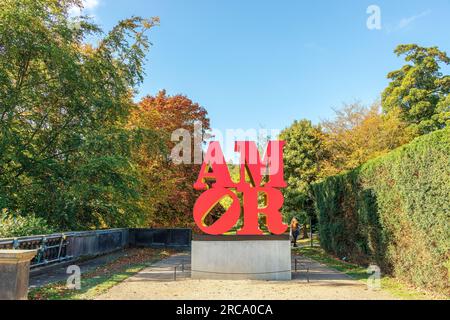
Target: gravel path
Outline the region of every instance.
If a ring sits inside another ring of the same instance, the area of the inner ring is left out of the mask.
[[[233,281],[207,280],[191,280],[188,272],[177,272],[177,281],[174,281],[174,265],[189,262],[190,258],[188,254],[177,254],[146,269],[116,286],[96,299],[101,300],[347,300],[351,299],[362,300],[390,300],[395,298],[386,291],[369,291],[364,283],[357,281],[342,273],[326,267],[314,261],[302,257],[300,262],[310,267],[309,284],[307,281],[306,272],[302,271],[293,275],[293,280],[288,282],[264,281],[251,281],[247,280]]]

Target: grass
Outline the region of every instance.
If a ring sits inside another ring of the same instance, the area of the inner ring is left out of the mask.
[[[311,242],[310,238],[305,238],[307,239],[301,239],[297,240],[297,245],[302,246],[310,246]],[[313,238],[313,246],[320,245],[319,242],[315,236]]]
[[[313,247],[305,246],[293,249],[296,253],[312,259],[334,269],[344,273],[356,280],[366,283],[369,275],[367,272],[367,268],[340,260],[328,254],[321,248],[317,246]],[[442,299],[448,299],[448,297],[443,296],[432,293],[419,290],[408,285],[395,278],[386,275],[382,275],[381,280],[381,289],[387,291],[397,298],[408,300],[419,300]]]
[[[89,272],[81,274],[81,290],[75,290],[68,289],[65,282],[60,282],[54,283],[38,288],[30,290],[29,295],[29,300],[91,300],[118,284],[139,272],[151,264],[168,256],[172,253],[168,251],[156,249],[133,249],[125,256],[121,257],[114,261]]]

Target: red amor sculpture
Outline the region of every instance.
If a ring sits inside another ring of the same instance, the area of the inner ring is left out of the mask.
[[[244,223],[242,229],[238,231],[238,235],[260,235],[264,233],[260,230],[258,218],[260,214],[265,215],[268,229],[273,234],[282,234],[287,230],[288,226],[282,222],[282,216],[280,211],[284,203],[284,199],[280,189],[288,186],[284,180],[283,159],[283,153],[284,141],[269,141],[265,157],[261,160],[257,146],[254,142],[246,141],[237,141],[235,145],[235,151],[240,153],[240,181],[236,183],[232,181],[222,150],[218,142],[211,142],[209,146],[197,181],[194,185],[195,190],[206,190],[198,199],[194,207],[194,219],[199,228],[205,233],[213,235],[220,235],[225,233],[235,226],[241,214],[241,204],[233,190],[243,195],[243,201]],[[232,204],[224,214],[215,222],[209,226],[205,224],[204,220],[214,207],[225,197],[231,197]],[[264,207],[259,207],[258,199],[260,195],[264,195],[266,202]],[[250,183],[245,180],[246,174],[250,179]],[[209,189],[207,181],[212,183]]]

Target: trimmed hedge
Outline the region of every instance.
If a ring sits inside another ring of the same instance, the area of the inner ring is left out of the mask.
[[[320,241],[326,251],[339,257],[361,264],[376,263],[384,272],[405,280],[419,287],[449,294],[450,245],[450,127],[418,138],[409,144],[399,148],[385,156],[370,161],[359,168],[327,179],[313,186],[319,222]]]

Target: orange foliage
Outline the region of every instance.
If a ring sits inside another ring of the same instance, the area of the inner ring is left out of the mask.
[[[170,153],[175,144],[171,139],[172,132],[182,128],[188,130],[193,137],[194,123],[198,121],[202,122],[204,132],[210,129],[210,125],[206,110],[183,95],[168,96],[165,91],[161,91],[154,97],[148,96],[143,99],[132,113],[129,124],[129,128],[140,128],[154,130],[161,137],[166,149],[165,156],[148,153],[145,144],[135,151],[134,156],[139,164],[139,170],[146,188],[147,196],[141,205],[148,214],[148,225],[154,227],[192,227],[192,209],[198,194],[192,187],[200,169],[200,165],[175,165],[169,160]]]

